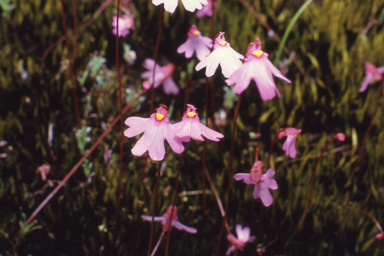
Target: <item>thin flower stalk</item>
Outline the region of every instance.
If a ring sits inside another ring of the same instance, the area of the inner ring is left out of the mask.
[[[178,167],[176,178],[175,188],[174,197],[173,199],[171,212],[170,216],[174,216],[173,215],[175,204],[178,188],[178,180],[181,167],[184,155],[185,150],[181,155],[180,160]],[[168,256],[169,246],[170,235],[171,231],[172,221],[169,221],[168,231],[167,238],[166,249],[165,256]]]
[[[157,243],[156,244],[150,256],[154,256],[160,244],[165,233],[163,230],[162,233],[161,233]]]
[[[150,236],[148,249],[147,256],[150,256],[151,249],[153,237],[154,227],[155,212],[157,195],[159,182],[160,176],[161,175],[160,172],[162,161],[159,161],[158,164],[157,177],[156,181],[154,194],[153,198],[152,213],[151,230]]]
[[[310,191],[308,195],[308,198],[305,207],[304,212],[301,219],[297,229],[295,233],[297,233],[300,229],[303,223],[307,213],[308,208],[310,203],[313,190],[315,184],[315,180],[316,176],[317,168],[324,153],[334,140],[344,141],[345,137],[345,135],[343,134],[336,134],[338,135],[334,135],[332,139],[323,149],[315,165],[315,167],[312,175]]]
[[[366,142],[368,138],[370,131],[371,130],[373,121],[378,107],[379,101],[381,97],[383,90],[384,84],[384,80],[383,80],[378,91],[377,97],[373,113],[366,133],[361,147],[360,148],[358,155],[351,174],[351,178],[353,178],[357,169],[360,159],[365,147]]]

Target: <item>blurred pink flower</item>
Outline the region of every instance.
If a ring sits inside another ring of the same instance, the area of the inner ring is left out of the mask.
[[[165,151],[164,140],[168,140],[167,141],[174,152],[179,153],[184,152],[184,147],[180,139],[175,134],[176,130],[169,122],[167,115],[168,113],[166,105],[161,105],[156,109],[156,113],[151,114],[150,118],[130,117],[126,119],[125,124],[131,127],[124,132],[125,136],[130,138],[138,135],[144,132],[144,134],[137,142],[131,151],[134,156],[141,156],[147,151],[148,151],[150,158],[155,161],[159,161],[164,159]]]
[[[206,67],[206,77],[212,77],[217,68],[219,64],[221,65],[222,73],[227,79],[234,72],[241,67],[242,63],[240,59],[245,57],[238,53],[230,47],[229,43],[225,41],[224,32],[219,32],[216,36],[213,48],[215,49],[205,58],[200,62],[199,62],[195,68],[196,72],[205,67]]]
[[[367,88],[368,84],[370,84],[374,82],[375,80],[380,81],[383,79],[382,74],[384,74],[384,66],[382,67],[377,68],[371,63],[367,61],[365,63],[365,72],[366,76],[360,89],[359,88],[359,92],[364,92]]]
[[[238,69],[225,81],[228,86],[235,84],[233,91],[235,93],[240,94],[247,88],[253,78],[254,82],[255,81],[261,97],[264,101],[269,100],[276,96],[281,97],[281,96],[274,82],[272,74],[286,81],[286,82],[291,83],[291,81],[284,77],[278,69],[270,62],[268,58],[268,54],[261,50],[261,41],[257,38],[255,42],[249,44],[247,50],[245,63]]]
[[[195,50],[197,58],[201,61],[202,60],[209,55],[210,51],[210,49],[208,49],[212,47],[212,40],[211,38],[202,36],[201,33],[194,24],[193,24],[189,30],[188,32],[188,36],[187,41],[178,47],[177,52],[180,54],[185,52],[185,57],[187,58],[191,58],[194,52]]]
[[[208,0],[208,4],[204,5],[201,10],[197,11],[196,16],[196,17],[200,18],[206,16],[211,17],[212,15],[212,0]],[[219,5],[218,4],[215,0],[214,2],[214,6],[215,8]]]
[[[166,65],[162,67],[161,67],[157,64],[156,63],[155,76],[155,80],[154,87],[156,88],[161,84],[163,84],[163,89],[164,93],[168,95],[171,94],[177,95],[179,93],[179,89],[174,81],[173,82],[172,76],[174,72],[175,68],[174,63],[170,63]],[[141,74],[141,78],[146,79],[148,80],[144,82],[143,81],[143,86],[145,89],[149,89],[151,87],[153,79],[153,73],[154,63],[155,63],[153,59],[146,59],[143,65],[148,71],[146,71]]]
[[[163,232],[165,232],[169,231],[169,221],[172,220],[172,224],[171,225],[180,230],[183,230],[190,233],[197,233],[197,229],[190,227],[184,225],[178,221],[177,211],[177,207],[175,205],[173,211],[172,218],[170,218],[171,213],[172,209],[171,205],[164,214],[163,216],[156,216],[154,217],[154,221],[161,221],[163,226]],[[145,215],[141,215],[141,218],[147,221],[152,221],[152,216]]]
[[[219,138],[224,138],[223,134],[217,132],[207,127],[201,123],[197,113],[196,114],[196,109],[193,105],[187,104],[187,110],[182,119],[182,121],[177,123],[172,126],[177,130],[175,134],[177,136],[184,142],[189,142],[191,138],[197,140],[203,141],[202,135],[208,139],[214,141],[219,141]]]
[[[341,133],[340,133],[336,134],[336,136],[337,140],[342,142],[345,141],[345,136],[346,138],[345,134]]]
[[[238,224],[236,226],[237,239],[231,233],[227,235],[227,240],[233,245],[227,250],[226,255],[229,255],[237,249],[243,251],[243,249],[246,243],[250,242],[250,243],[254,241],[257,238],[254,236],[250,236],[250,228],[246,227],[242,228],[242,226]]]
[[[274,170],[270,169],[263,175],[262,169],[265,165],[260,161],[256,161],[249,173],[238,173],[234,175],[235,180],[243,180],[244,183],[249,185],[254,184],[255,185],[253,193],[254,198],[256,199],[260,197],[265,207],[266,206],[270,206],[273,202],[273,198],[268,189],[276,190],[278,187],[276,181],[271,177],[275,174]]]
[[[192,12],[196,10],[194,9],[198,9],[198,10],[202,9],[202,6],[207,4],[208,3],[207,0],[181,0],[186,10]],[[180,0],[152,0],[152,3],[157,6],[163,3],[164,5],[164,9],[169,12],[172,13],[174,12],[178,4],[178,1]]]
[[[132,17],[129,17],[124,15],[120,17],[119,18],[119,36],[124,37],[130,33],[130,29],[133,30],[135,29],[134,20]],[[112,33],[116,35],[117,31],[117,16],[113,16],[112,20],[112,24],[113,28]]]
[[[281,130],[278,135],[279,139],[281,139],[285,136],[287,136],[287,138],[282,148],[285,150],[285,154],[288,156],[288,155],[292,158],[294,158],[295,157],[297,152],[295,148],[295,141],[298,133],[299,134],[301,131],[301,129],[289,128],[285,128]]]
[[[380,241],[383,239],[384,235],[383,233],[379,233],[377,234],[376,235],[376,239]]]
[[[50,165],[44,164],[40,166],[36,169],[36,173],[40,173],[41,175],[42,180],[45,181],[46,179],[46,175],[48,175],[50,171]]]

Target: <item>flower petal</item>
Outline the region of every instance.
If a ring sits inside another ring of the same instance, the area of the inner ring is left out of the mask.
[[[125,136],[130,138],[138,135],[142,133],[147,129],[147,125],[149,124],[149,118],[134,117],[130,117],[125,120],[125,124],[131,127],[124,131],[124,134]]]
[[[232,252],[236,251],[236,247],[232,245],[227,251],[226,254],[226,256],[230,255]]]
[[[242,180],[244,183],[249,185],[250,184],[254,184],[254,183],[250,178],[250,174],[248,173],[238,173],[234,175],[234,179],[240,181],[238,180]]]
[[[253,193],[254,198],[256,199],[260,197],[263,203],[266,207],[271,205],[273,201],[273,198],[271,194],[270,193],[268,188],[264,182],[261,182],[257,184],[256,183]]]
[[[238,239],[244,242],[247,242],[250,236],[250,229],[251,228],[247,227],[242,228],[242,226],[238,224],[236,226],[236,231]]]
[[[152,216],[145,215],[141,215],[141,218],[144,220],[152,222]],[[154,221],[161,221],[165,218],[162,216],[155,216],[154,219]]]
[[[173,220],[172,222],[172,226],[173,226],[178,229],[181,230],[183,230],[190,233],[197,233],[197,229],[184,225],[178,221]]]
[[[359,92],[364,92],[367,88],[368,85],[373,82],[373,76],[370,72],[369,74],[367,74],[360,89],[359,88]]]
[[[164,93],[168,95],[171,94],[177,95],[179,93],[179,89],[172,78],[173,77],[168,77],[163,83],[163,87]]]

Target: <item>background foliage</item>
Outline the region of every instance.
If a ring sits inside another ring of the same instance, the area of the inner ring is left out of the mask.
[[[120,129],[116,126],[83,165],[39,214],[34,223],[24,226],[25,220],[90,147],[118,114],[118,87],[115,64],[115,37],[112,33],[111,21],[116,12],[116,1],[108,5],[86,28],[80,29],[78,39],[73,38],[72,1],[63,1],[70,43],[77,39],[75,73],[82,123],[81,129],[77,128],[70,80],[68,74],[67,49],[64,42],[57,44],[42,61],[45,50],[64,35],[59,2],[55,0],[0,0],[1,19],[0,40],[0,140],[8,141],[0,150],[4,157],[0,159],[0,254],[37,255],[143,255],[147,250],[150,224],[142,221],[139,215],[151,213],[151,198],[155,182],[156,162],[145,171],[145,157],[134,157],[130,151],[136,140],[124,138],[124,197],[117,209]],[[255,248],[278,238],[267,250],[266,255],[383,255],[384,243],[374,239],[378,229],[368,217],[343,207],[347,203],[370,212],[382,223],[384,214],[384,149],[384,118],[382,98],[356,175],[351,179],[351,171],[371,117],[378,92],[378,83],[372,84],[364,94],[358,92],[364,76],[364,60],[383,67],[384,52],[383,1],[319,0],[311,3],[293,26],[286,45],[305,69],[306,78],[290,60],[286,61],[287,75],[293,84],[276,83],[283,97],[263,102],[253,82],[243,94],[235,141],[234,172],[248,172],[253,163],[255,145],[260,148],[261,160],[266,162],[272,139],[281,127],[290,126],[303,129],[296,142],[298,156],[294,159],[286,158],[281,149],[281,141],[274,145],[271,163],[279,189],[272,192],[275,202],[260,215],[261,202],[252,198],[252,187],[233,181],[228,216],[231,229],[239,223],[250,227],[257,240],[236,255],[256,255]],[[145,58],[154,58],[159,9],[149,1],[131,1],[122,1],[124,5],[134,6],[135,30],[120,42],[120,58],[125,104],[142,89],[140,73],[144,71],[142,64]],[[199,229],[196,235],[175,231],[171,233],[171,255],[215,255],[222,219],[213,195],[208,195],[206,215],[202,215],[202,195],[188,195],[178,198],[179,221]],[[215,32],[224,31],[227,40],[235,50],[244,54],[248,43],[259,37],[263,43],[263,50],[269,53],[270,60],[274,59],[278,43],[249,11],[237,1],[219,1],[220,7],[215,14]],[[223,120],[216,120],[216,129],[226,136],[218,143],[207,142],[207,167],[223,201],[227,186],[230,134],[235,102],[224,82],[224,78],[216,71],[215,79],[214,110],[225,114]],[[159,53],[159,64],[175,63],[176,71],[173,78],[182,89],[185,85],[185,59],[175,51],[184,41],[189,27],[193,23],[208,37],[210,29],[210,18],[197,19],[194,13],[186,12],[180,2],[175,14],[165,13]],[[280,37],[303,2],[298,0],[247,1]],[[201,171],[202,143],[192,142],[186,145],[186,155],[179,181],[179,193],[201,190]],[[168,149],[162,169],[156,215],[161,215],[171,203],[179,157]],[[301,231],[294,235],[304,209],[315,161],[322,149],[336,132],[344,132],[347,137],[345,143],[335,142],[321,162],[308,215]],[[190,101],[203,117],[205,82],[204,72],[194,72],[195,61],[190,63]],[[161,103],[171,107],[170,120],[179,121],[183,112],[183,96],[167,96],[158,88],[155,93],[155,106]],[[104,1],[76,0],[78,25],[86,24]],[[149,117],[149,91],[135,105],[124,118],[132,115]],[[137,53],[137,59],[131,66],[123,59],[125,44]],[[35,170],[42,164],[50,164],[51,170],[45,182]],[[373,18],[378,21],[365,35],[362,31]],[[221,246],[222,256],[229,245],[225,242]],[[109,149],[111,154],[109,162],[103,157]],[[160,226],[156,226],[155,239],[160,234]],[[261,138],[251,137],[260,132]],[[165,249],[162,243],[159,254]]]

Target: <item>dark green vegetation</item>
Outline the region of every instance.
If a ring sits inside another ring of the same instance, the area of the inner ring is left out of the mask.
[[[145,171],[145,157],[134,157],[130,151],[137,139],[124,138],[123,198],[117,207],[119,171],[119,143],[121,131],[118,124],[78,170],[35,218],[35,223],[24,225],[25,221],[98,138],[118,114],[118,85],[115,64],[115,41],[111,25],[116,5],[110,4],[85,28],[78,31],[76,60],[74,69],[82,129],[77,128],[71,83],[68,74],[67,50],[64,41],[55,46],[42,61],[43,52],[64,34],[59,0],[11,0],[13,10],[6,0],[0,0],[0,117],[0,139],[8,142],[0,151],[8,155],[0,160],[0,255],[144,255],[147,249],[151,223],[141,221],[140,214],[151,214],[151,198],[156,178],[156,162],[150,163]],[[353,207],[369,211],[383,224],[384,205],[384,97],[380,102],[367,143],[355,176],[351,179],[351,173],[371,117],[380,84],[375,82],[363,93],[358,92],[364,77],[364,61],[368,60],[377,66],[384,66],[383,0],[319,0],[311,3],[293,26],[286,45],[304,68],[306,77],[289,61],[287,77],[293,82],[289,85],[275,80],[282,96],[263,103],[253,81],[242,97],[235,144],[234,172],[248,172],[253,163],[255,144],[260,148],[260,160],[266,162],[272,139],[281,127],[290,126],[303,129],[296,142],[298,154],[295,159],[286,158],[281,148],[283,140],[275,144],[270,162],[280,189],[272,192],[274,203],[264,210],[260,219],[261,202],[252,198],[252,187],[233,180],[228,218],[231,229],[238,223],[250,227],[257,240],[236,255],[256,255],[255,249],[277,238],[277,242],[267,248],[266,255],[384,255],[384,243],[374,239],[378,230],[373,221],[366,216],[343,207],[350,202]],[[151,1],[134,0],[136,31],[120,40],[120,62],[124,94],[124,105],[142,89],[140,75],[144,58],[153,58],[156,43],[159,8],[152,5]],[[196,235],[172,230],[169,255],[215,255],[222,219],[214,197],[208,194],[206,216],[202,216],[202,195],[190,195],[177,200],[179,221],[199,229]],[[271,61],[275,57],[278,43],[244,6],[234,1],[219,1],[221,6],[215,14],[215,32],[224,31],[227,40],[235,50],[244,54],[248,43],[259,37]],[[231,103],[223,77],[218,70],[215,76],[214,110],[225,109],[228,117],[215,128],[226,136],[219,143],[207,141],[207,168],[224,203],[226,195],[231,127],[236,99]],[[176,70],[173,78],[182,89],[185,85],[185,57],[176,53],[177,47],[184,42],[189,26],[195,23],[204,36],[209,36],[210,18],[196,19],[195,13],[186,12],[180,3],[174,15],[165,13],[158,59],[161,65],[175,62]],[[281,37],[292,18],[304,2],[296,0],[246,0]],[[201,190],[202,142],[188,143],[179,180],[179,192]],[[168,148],[160,181],[156,216],[162,215],[171,203],[179,157]],[[346,133],[346,141],[333,143],[319,165],[316,182],[307,217],[300,232],[293,236],[304,210],[315,162],[322,149],[337,131]],[[190,103],[196,106],[201,118],[204,110],[205,77],[202,72],[194,72],[195,61],[190,70]],[[178,97],[166,96],[160,88],[155,90],[155,106],[161,103],[171,107],[170,120],[179,121],[183,113],[184,89]],[[77,0],[78,25],[87,23],[102,3],[94,0]],[[148,91],[125,116],[149,117],[150,94]],[[73,41],[72,1],[65,1],[65,15],[70,45]],[[137,59],[132,66],[125,61],[123,43],[129,44],[137,54]],[[44,182],[36,169],[43,164],[51,165],[51,170]],[[112,161],[105,163],[103,153],[112,149]],[[374,19],[378,20],[364,36],[361,31]],[[52,146],[48,144],[49,124],[53,124]],[[156,224],[154,237],[155,243],[161,231],[161,224]],[[223,239],[220,256],[230,245]],[[252,132],[262,134],[258,139],[249,138]],[[164,240],[157,254],[163,255],[165,246]],[[23,70],[28,72],[27,78],[22,78]],[[282,58],[288,57],[283,51]]]

